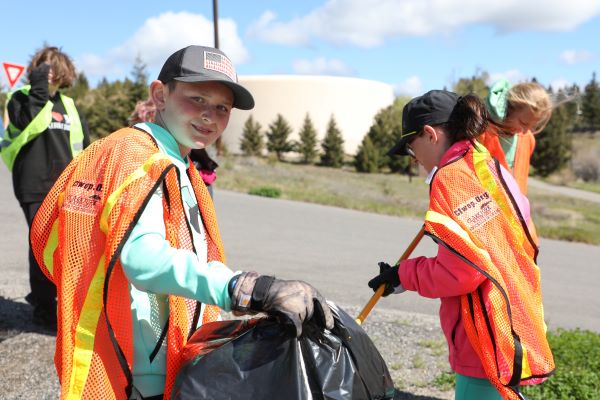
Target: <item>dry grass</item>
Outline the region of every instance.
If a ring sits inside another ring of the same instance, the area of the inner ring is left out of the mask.
[[[428,205],[428,187],[421,176],[409,182],[408,177],[396,174],[363,174],[354,172],[351,168],[337,169],[288,163],[281,163],[268,159],[231,156],[221,162],[217,187],[247,193],[253,189],[269,187],[280,189],[281,198],[328,205],[376,213],[422,219]],[[596,203],[550,193],[531,188],[529,196],[532,206],[532,215],[540,236],[562,240],[600,244],[600,206]]]

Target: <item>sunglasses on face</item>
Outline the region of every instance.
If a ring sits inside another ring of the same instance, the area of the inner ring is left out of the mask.
[[[407,143],[405,147],[406,151],[410,157],[415,158],[416,160],[416,155],[414,151],[411,146],[415,139],[419,137],[423,134],[423,130],[421,130],[421,131],[415,134]]]

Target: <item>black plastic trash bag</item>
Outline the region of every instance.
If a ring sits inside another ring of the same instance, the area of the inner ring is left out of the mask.
[[[322,332],[310,323],[305,324],[303,336],[296,338],[284,326],[269,318],[212,322],[203,326],[192,336],[184,351],[184,362],[175,383],[171,399],[183,400],[200,399],[240,399],[267,400],[278,399],[293,400],[392,399],[394,395],[394,386],[384,360],[368,336],[355,320],[334,304],[330,303],[335,320],[334,330]]]

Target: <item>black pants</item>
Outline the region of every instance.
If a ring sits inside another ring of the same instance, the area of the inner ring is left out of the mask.
[[[56,301],[56,287],[43,273],[34,257],[32,248],[30,243],[29,254],[29,277],[31,292],[25,299],[34,306],[49,307],[55,307]],[[31,203],[22,203],[20,204],[24,212],[30,230],[35,215],[41,205],[41,202],[33,202]]]

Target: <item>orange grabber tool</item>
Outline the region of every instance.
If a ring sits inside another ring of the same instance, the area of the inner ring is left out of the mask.
[[[361,325],[372,310],[383,294],[385,289],[385,284],[382,284],[375,292],[356,318],[356,322]],[[402,261],[408,258],[424,236],[425,226],[423,226],[406,249],[396,264],[397,265]]]

